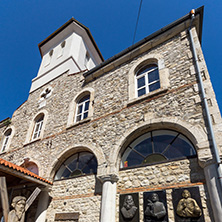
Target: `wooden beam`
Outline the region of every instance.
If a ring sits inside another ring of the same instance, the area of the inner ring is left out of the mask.
[[[6,182],[6,178],[4,177],[0,177],[0,191],[2,206],[3,210],[4,222],[8,222],[9,204],[8,199],[8,195]]]

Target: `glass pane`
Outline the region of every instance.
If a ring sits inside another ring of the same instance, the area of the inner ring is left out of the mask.
[[[145,86],[145,76],[142,77],[138,79],[137,80],[137,88],[142,88],[140,87]]]
[[[7,129],[7,133],[6,131],[5,136],[10,136],[12,131],[10,128],[8,131]]]
[[[162,153],[165,149],[173,140],[176,136],[176,134],[172,135],[168,134],[169,135],[165,134],[162,134],[161,130],[160,133],[158,131],[154,131],[153,133],[153,137],[154,147],[155,152]],[[163,131],[163,133],[166,132],[168,131]]]
[[[147,66],[141,69],[140,70],[137,75],[138,76],[147,72],[147,73],[151,71],[152,69],[156,69],[157,67],[157,66],[152,64],[152,65]]]
[[[66,178],[68,178],[70,176],[71,172],[66,168],[65,169],[61,176],[61,179]]]
[[[159,80],[159,74],[158,69],[156,69],[154,70],[149,73],[148,74],[148,82],[150,83],[154,81]]]
[[[73,159],[71,163],[68,163],[68,168],[72,171],[74,171],[76,168],[77,158],[77,154],[74,160]]]
[[[165,154],[171,159],[181,157],[186,157],[191,156],[196,154],[195,150],[194,150],[192,145],[188,142],[182,139],[181,136],[183,135],[180,135],[173,143],[169,150],[170,151]]]
[[[84,96],[81,100],[80,99],[78,103],[81,103],[85,101],[90,99],[90,95],[88,95]]]
[[[83,105],[79,105],[78,108],[77,114],[83,113],[82,112]]]
[[[160,88],[160,82],[156,82],[156,83],[149,85],[149,92],[151,92],[155,90]]]
[[[89,102],[88,100],[85,104],[84,112],[85,111],[89,110]]]
[[[138,90],[138,97],[143,95],[147,93],[146,92],[145,88]]]
[[[88,112],[85,112],[83,118],[84,119],[88,117]]]
[[[37,122],[35,132],[37,132],[39,130],[40,124],[38,123]]]
[[[90,168],[90,172],[88,173],[96,173],[97,169],[97,161],[95,157],[95,156],[89,161],[88,166],[89,170]],[[85,173],[85,168],[84,171]]]
[[[144,156],[146,157],[148,155],[152,153],[152,149],[151,138],[146,139],[144,140],[134,147],[135,151],[136,150]]]
[[[87,163],[88,165],[88,161],[92,158],[93,155],[90,153],[81,153],[79,157],[79,162],[78,167],[79,169],[83,169],[83,166],[84,168]]]
[[[132,150],[125,161],[124,162],[124,167],[125,167],[129,166],[128,167],[132,166],[141,165],[144,159],[143,157],[136,153],[136,152]]]
[[[76,120],[77,122],[81,120],[81,115],[78,115],[76,118]]]

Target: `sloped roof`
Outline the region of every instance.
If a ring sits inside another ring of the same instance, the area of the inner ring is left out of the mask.
[[[25,181],[33,182],[38,184],[47,185],[49,184],[52,185],[52,182],[48,181],[47,179],[43,178],[28,170],[22,167],[5,160],[1,158],[0,159],[0,175],[1,177],[1,173],[2,174],[7,177],[7,175],[16,177],[22,179],[27,180]]]

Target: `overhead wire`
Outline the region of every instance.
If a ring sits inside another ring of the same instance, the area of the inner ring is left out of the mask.
[[[141,9],[142,5],[142,1],[144,0],[141,0],[140,3],[138,14],[137,18],[136,25],[133,38],[132,45],[133,45],[135,41],[136,31],[137,33],[137,28],[139,20]]]

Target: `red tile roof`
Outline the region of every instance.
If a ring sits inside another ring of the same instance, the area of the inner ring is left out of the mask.
[[[49,181],[45,179],[30,171],[22,167],[12,163],[1,158],[0,159],[0,165],[2,165],[6,167],[10,168],[18,172],[20,172],[31,177],[33,177],[39,180],[47,183],[52,185],[52,182]]]

